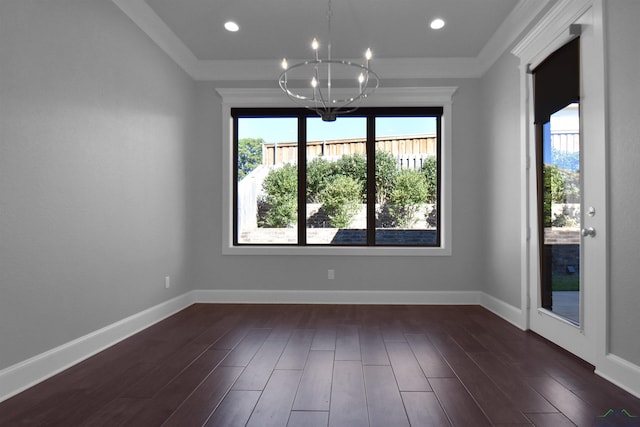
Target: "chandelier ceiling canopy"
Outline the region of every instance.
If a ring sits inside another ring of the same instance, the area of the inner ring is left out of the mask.
[[[283,70],[279,77],[279,86],[295,103],[315,112],[325,121],[335,121],[337,116],[355,111],[360,105],[363,99],[372,94],[379,87],[379,77],[370,67],[372,56],[371,50],[367,49],[362,63],[345,60],[332,59],[331,54],[331,21],[332,15],[331,0],[329,0],[327,16],[328,38],[326,49],[326,59],[319,54],[320,44],[315,37],[311,43],[315,58],[291,65],[284,57],[281,64]]]

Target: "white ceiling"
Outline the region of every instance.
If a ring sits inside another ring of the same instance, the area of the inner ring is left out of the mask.
[[[374,67],[384,79],[386,69],[395,78],[435,77],[463,77],[480,75],[551,1],[540,0],[332,0],[332,57],[338,59],[354,59],[362,56],[368,46],[374,53]],[[306,59],[311,57],[310,39],[317,37],[322,43],[327,41],[327,0],[113,0],[178,63],[196,79],[207,80],[269,79],[276,73],[280,58]],[[437,31],[429,29],[429,23],[435,16],[446,20],[446,27]],[[239,23],[240,31],[230,34],[222,25],[229,20]],[[407,73],[400,72],[402,68],[412,69]]]
[[[360,57],[369,45],[377,56],[387,58],[410,57],[475,57],[519,0],[395,0],[332,0],[332,50],[337,58]],[[315,35],[320,41],[327,39],[327,1],[275,0],[179,0],[145,0],[152,9],[199,59],[209,60],[226,59],[275,59],[284,57],[303,58],[311,55],[310,41]],[[431,30],[427,24],[436,16],[443,17],[449,25],[438,31]],[[235,20],[242,29],[236,33],[228,33],[222,25],[228,20]]]

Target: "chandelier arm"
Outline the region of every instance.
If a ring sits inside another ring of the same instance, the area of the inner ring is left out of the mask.
[[[315,111],[314,107],[309,106],[308,102],[313,102],[313,99],[308,97],[298,95],[294,93],[287,89],[283,89],[283,90],[293,102],[303,108],[308,109]]]
[[[361,64],[348,61],[332,60],[331,64],[362,70],[365,74],[365,78],[360,87],[354,89],[355,96],[341,99],[331,100],[327,99],[326,95],[322,87],[317,88],[318,94],[314,93],[313,97],[306,96],[300,92],[296,92],[294,88],[289,88],[289,73],[293,70],[298,69],[302,70],[306,67],[313,67],[313,72],[319,82],[320,80],[320,65],[328,66],[329,60],[319,60],[317,61],[306,61],[289,67],[288,70],[282,72],[279,78],[279,84],[282,90],[297,104],[309,110],[314,112],[326,120],[331,120],[335,119],[336,115],[348,113],[358,109],[363,99],[367,97],[379,87],[379,79],[376,73],[367,67]]]
[[[299,105],[303,107],[307,108],[307,104],[305,104],[301,101],[309,101],[313,102],[313,99],[303,95],[298,94],[294,92],[288,88],[288,82],[286,78],[286,74],[282,73],[279,79],[279,83],[280,87],[290,99]]]

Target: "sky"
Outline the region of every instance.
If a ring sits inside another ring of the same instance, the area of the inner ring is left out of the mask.
[[[297,140],[297,118],[239,118],[239,139],[248,138],[261,138],[266,142],[292,142]],[[324,122],[318,117],[309,117],[307,123],[308,141],[359,138],[366,138],[366,117],[338,117],[335,122]],[[376,119],[376,137],[428,134],[436,134],[436,118],[410,117],[385,117]]]

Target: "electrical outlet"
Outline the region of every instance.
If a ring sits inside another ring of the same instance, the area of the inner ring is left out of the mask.
[[[335,270],[333,269],[329,269],[328,272],[328,280],[334,280],[335,278]]]
[[[171,285],[170,280],[170,276],[165,276],[165,289],[169,289]]]

